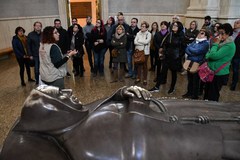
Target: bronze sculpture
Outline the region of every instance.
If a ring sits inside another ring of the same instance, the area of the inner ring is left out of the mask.
[[[151,98],[151,94],[144,89],[136,86],[126,87],[121,88],[110,97],[84,106],[80,103],[78,99],[72,95],[72,91],[68,89],[60,90],[58,88],[49,86],[41,86],[33,91],[25,101],[21,116],[13,127],[4,143],[0,156],[1,160],[65,160],[120,160],[124,159],[169,160],[175,159],[182,160],[191,160],[196,159],[203,160],[240,159],[240,104],[236,103],[229,104],[205,101],[168,100]]]

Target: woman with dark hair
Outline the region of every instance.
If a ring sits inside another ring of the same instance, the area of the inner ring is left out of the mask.
[[[219,30],[218,32],[219,27],[223,24],[219,23],[215,23],[214,25],[212,37],[211,35],[210,40],[210,46],[212,46],[212,44],[216,42],[217,40],[218,42],[219,36]]]
[[[111,41],[111,35],[112,37],[111,33],[112,33],[111,29],[112,27],[115,23],[115,21],[113,17],[109,17],[105,25],[104,26],[106,30],[107,34],[107,41],[108,39],[107,43],[106,41],[107,49],[109,49],[110,56],[109,63],[109,68],[112,68],[112,51],[113,47],[112,47],[111,43],[110,39]]]
[[[150,32],[152,36],[151,38],[150,47],[150,59],[151,69],[150,67],[149,71],[155,71],[156,63],[155,54],[156,56],[156,49],[154,43],[154,38],[155,34],[159,31],[159,27],[157,22],[153,22],[151,26],[151,28]]]
[[[67,72],[66,67],[66,63],[71,56],[76,54],[77,52],[76,50],[70,51],[64,56],[59,47],[56,43],[59,39],[59,34],[56,28],[52,27],[53,26],[49,26],[44,28],[42,35],[42,40],[40,44],[39,54],[40,64],[40,73],[41,79],[45,84],[54,86],[58,87],[61,89],[65,88],[64,87],[64,76],[65,78]]]
[[[185,48],[184,38],[183,27],[181,23],[177,21],[172,24],[172,28],[170,33],[167,35],[166,39],[163,44],[163,53],[165,56],[164,60],[161,62],[163,63],[162,66],[161,75],[160,75],[163,80],[167,79],[165,78],[167,77],[163,77],[167,75],[168,69],[170,69],[172,74],[172,79],[169,91],[168,90],[168,94],[172,94],[174,92],[175,86],[177,79],[177,72],[179,69],[179,63],[181,60],[180,54],[184,52],[183,51]],[[159,91],[159,87],[154,90],[155,91],[153,92]]]
[[[163,46],[163,42],[166,38],[166,36],[170,33],[168,32],[169,24],[167,21],[162,21],[160,24],[161,30],[155,34],[154,39],[154,43],[156,51],[156,57],[155,57],[157,69],[156,77],[154,81],[156,82],[156,86],[149,90],[151,92],[159,92],[160,83],[161,84],[165,84],[166,82],[166,78],[167,76],[162,74],[161,72],[162,66],[163,57],[161,57]]]
[[[27,37],[24,35],[25,31],[22,27],[21,28],[20,26],[15,29],[15,36],[13,36],[12,42],[12,46],[18,63],[20,68],[20,74],[21,84],[22,86],[26,86],[24,79],[24,66],[25,66],[27,73],[29,83],[30,82],[35,82],[32,78],[31,80],[31,75],[29,63],[30,58],[27,51]]]
[[[205,84],[204,95],[204,99],[207,100],[219,101],[220,93],[222,86],[227,84],[228,79],[229,75],[230,64],[235,52],[236,48],[236,47],[231,37],[233,31],[232,27],[229,23],[225,23],[218,28],[219,36],[218,40],[214,43],[213,44],[210,50],[206,55],[205,58],[207,59],[209,68],[214,71],[218,70],[220,67],[220,71],[216,73],[212,82],[208,82]]]
[[[75,72],[75,77],[79,75],[80,75],[81,78],[83,76],[84,68],[83,63],[83,59],[84,49],[83,51],[84,38],[82,28],[79,24],[73,24],[73,30],[72,37],[70,37],[70,49],[73,50],[77,50],[78,52],[77,54],[73,56],[73,65]]]
[[[92,43],[94,55],[94,76],[98,75],[97,74],[98,71],[101,77],[102,76],[104,75],[104,59],[107,45],[106,47],[106,45],[107,33],[102,20],[101,19],[97,19],[96,24],[96,26],[92,29],[91,33]]]

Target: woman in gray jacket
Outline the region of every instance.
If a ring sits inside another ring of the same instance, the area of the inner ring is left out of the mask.
[[[121,82],[123,81],[124,73],[124,67],[127,62],[127,52],[126,50],[127,36],[126,36],[124,27],[122,25],[118,25],[116,29],[116,31],[111,41],[111,44],[116,51],[117,51],[117,55],[114,57],[113,55],[113,68],[114,76],[112,81],[111,82],[111,83],[116,82],[118,81],[118,77]],[[118,74],[118,67],[120,64],[119,77]]]

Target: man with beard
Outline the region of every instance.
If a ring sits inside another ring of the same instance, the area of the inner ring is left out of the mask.
[[[91,73],[95,72],[94,71],[92,57],[92,53],[91,38],[91,32],[94,27],[94,25],[92,23],[92,18],[91,16],[87,16],[86,20],[86,24],[83,28],[84,37],[85,41],[85,46],[88,56],[89,66],[90,64],[91,69]]]
[[[28,34],[27,42],[28,46],[28,53],[30,56],[30,58],[34,60],[34,69],[36,84],[37,86],[39,83],[39,51],[41,36],[42,23],[38,21],[36,22],[35,22],[33,26],[34,28],[34,30]]]

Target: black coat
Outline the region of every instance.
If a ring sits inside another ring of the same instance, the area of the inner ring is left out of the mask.
[[[74,50],[75,48],[78,52],[76,56],[79,57],[83,55],[84,53],[83,45],[84,43],[84,37],[82,29],[80,29],[75,36],[75,43]],[[71,40],[72,38],[71,36],[70,43],[71,45]]]
[[[192,43],[196,38],[199,32],[199,30],[195,30],[191,31],[191,29],[187,29],[185,33],[185,43],[188,44]]]
[[[33,31],[29,33],[28,36],[27,40],[28,48],[28,53],[30,56],[39,57],[39,50],[41,38],[41,32],[39,35],[37,32]]]
[[[236,38],[235,38],[234,42],[236,46],[236,51],[234,57],[235,58],[240,58],[240,32]]]
[[[133,31],[130,26],[128,32],[126,32],[127,38],[127,46],[126,47],[128,51],[130,49],[135,50],[134,40],[136,36],[136,35],[139,31],[140,30],[136,25],[136,27]]]
[[[58,40],[57,44],[60,48],[62,52],[62,54],[66,54],[69,48],[69,39],[68,32],[64,29],[61,27],[62,28],[57,28],[58,31],[60,35],[59,36],[59,42]]]
[[[107,48],[106,39],[107,41],[107,33],[105,28],[103,28],[104,30],[105,31],[101,32],[98,30],[92,29],[91,34],[91,41],[93,48],[93,50],[97,52],[105,48]],[[99,44],[95,46],[94,43],[95,42],[99,41],[97,40],[99,39],[103,39],[104,41],[104,43],[99,43]]]

